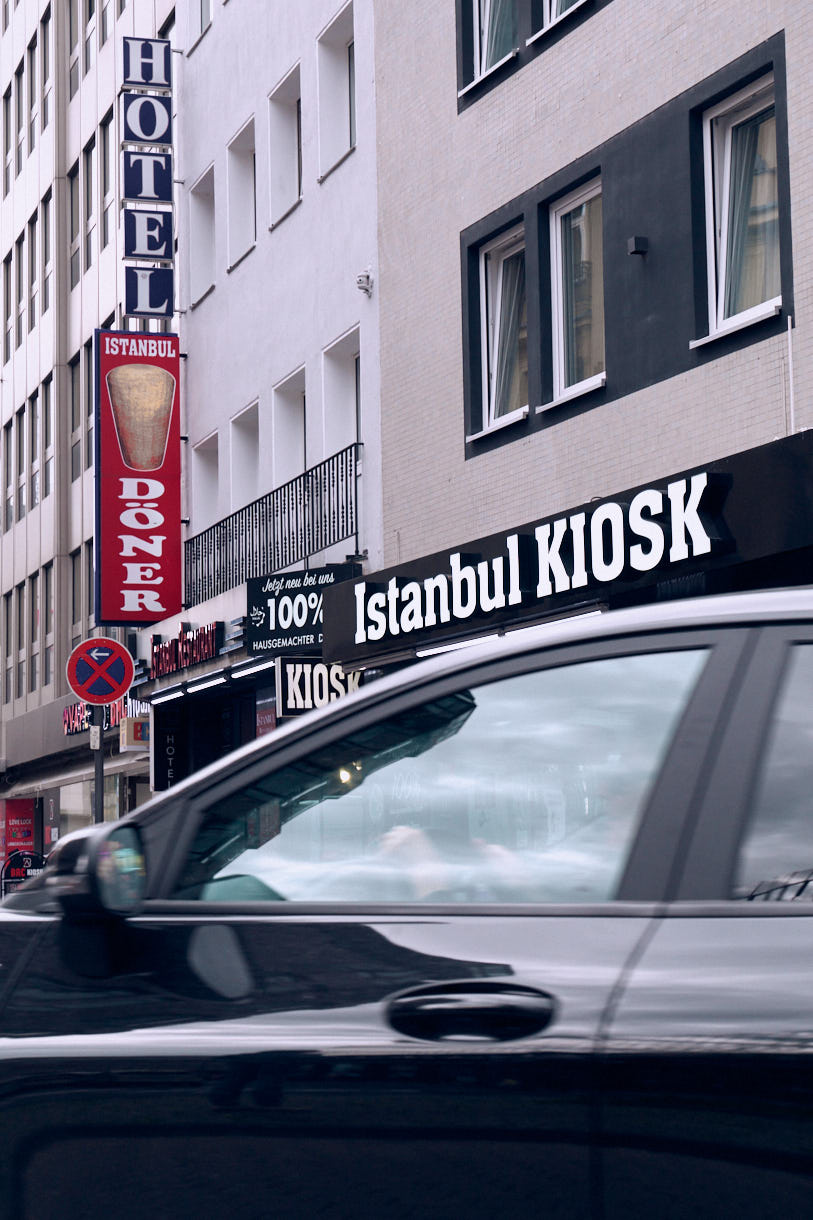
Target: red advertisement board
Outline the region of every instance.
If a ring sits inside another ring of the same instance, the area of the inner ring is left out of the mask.
[[[6,858],[16,851],[32,851],[34,847],[34,798],[18,798],[0,800],[5,824],[5,849],[2,856]]]
[[[108,625],[148,625],[180,612],[182,608],[179,336],[96,330],[96,622]]]

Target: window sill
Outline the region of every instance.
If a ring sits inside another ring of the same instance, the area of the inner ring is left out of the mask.
[[[479,440],[505,428],[526,419],[529,413],[529,406],[524,407],[507,415],[502,417],[487,427],[476,433],[467,435],[465,439],[467,443]]]
[[[589,0],[577,0],[579,1],[566,11],[555,18],[542,28],[534,33],[531,37],[526,40],[526,46],[531,46],[559,27],[564,22],[574,13],[586,5]]]
[[[187,57],[193,53],[193,52],[200,43],[211,28],[211,19],[203,30],[201,30],[195,37],[186,52]]]
[[[317,183],[321,185],[325,181],[348,159],[355,150],[356,145],[352,145],[322,174],[317,177]]]
[[[689,349],[693,350],[748,328],[757,323],[780,314],[783,300],[779,297],[758,306],[707,335],[689,342]]]
[[[269,224],[269,232],[273,231],[277,228],[299,207],[302,202],[303,197],[300,195],[278,218]]]
[[[227,266],[227,274],[230,274],[239,267],[242,262],[252,253],[256,246],[256,242],[253,242],[235,259],[236,260]]]
[[[517,57],[519,53],[518,48],[515,48],[507,55],[502,58],[490,67],[484,72],[477,76],[459,91],[457,95],[459,100],[466,96],[483,82],[496,73],[506,64]]]
[[[548,411],[605,386],[606,382],[606,371],[582,381],[570,387],[550,402],[536,407],[536,413]]]
[[[205,291],[190,304],[190,310],[194,310],[202,304],[214,291],[216,285],[213,281]]]

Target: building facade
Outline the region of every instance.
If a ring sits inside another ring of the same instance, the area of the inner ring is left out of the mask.
[[[810,228],[807,185],[811,94],[805,69],[813,28],[806,5],[667,2],[654,6],[631,0],[461,0],[441,8],[416,0],[408,17],[382,5],[376,25],[378,95],[384,570],[367,574],[341,602],[341,629],[330,650],[335,659],[364,663],[409,656],[436,636],[447,598],[458,598],[458,636],[583,608],[690,592],[810,580],[808,531],[782,533],[777,486],[776,452],[813,474],[794,437],[811,425]],[[764,459],[748,460],[751,518],[727,523],[722,483],[742,490],[745,465],[720,463],[765,448]],[[466,573],[478,571],[476,558],[488,562],[490,616],[466,612]],[[748,537],[775,508],[776,528],[758,544]],[[530,561],[512,569],[506,543],[531,548]],[[430,607],[425,582],[441,572],[447,585]],[[678,543],[668,512],[679,501]],[[508,571],[520,572],[523,588],[510,589]],[[706,471],[707,491],[691,482]]]

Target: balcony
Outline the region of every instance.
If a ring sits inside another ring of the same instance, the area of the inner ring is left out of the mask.
[[[301,562],[335,544],[353,538],[358,551],[357,479],[360,471],[360,446],[353,444],[218,522],[185,542],[185,607],[192,607],[243,583],[249,578],[263,576]]]

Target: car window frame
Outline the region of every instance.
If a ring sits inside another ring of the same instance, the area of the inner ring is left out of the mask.
[[[741,678],[697,816],[670,914],[714,914],[742,916],[796,916],[813,914],[813,904],[775,900],[752,902],[731,896],[740,849],[751,815],[752,803],[766,755],[768,735],[795,645],[813,645],[813,624],[801,622],[797,624],[768,624],[754,629],[754,644]]]
[[[650,630],[537,649],[503,658],[494,658],[423,680],[359,706],[353,703],[342,716],[341,701],[334,705],[336,718],[307,727],[273,753],[273,769],[284,767],[305,752],[320,748],[383,717],[460,690],[534,671],[646,652],[709,650],[709,656],[678,721],[658,775],[643,809],[615,899],[595,903],[558,903],[338,902],[220,902],[173,898],[172,893],[202,819],[210,806],[269,772],[269,753],[249,758],[226,777],[214,776],[209,784],[187,794],[177,806],[164,807],[162,814],[176,821],[177,833],[168,835],[174,842],[152,887],[149,909],[210,915],[241,912],[279,916],[391,913],[440,911],[457,915],[491,913],[526,914],[532,912],[608,914],[631,904],[661,902],[668,897],[674,870],[674,856],[685,834],[695,783],[688,783],[686,769],[694,758],[693,781],[706,769],[706,757],[713,747],[722,710],[745,646],[748,629],[702,626],[685,629]],[[703,726],[703,744],[698,748],[698,722]]]

